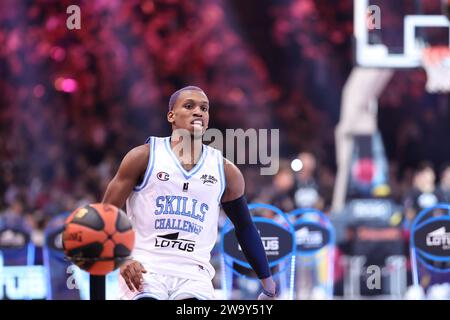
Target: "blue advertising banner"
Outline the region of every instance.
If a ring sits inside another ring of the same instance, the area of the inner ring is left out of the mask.
[[[450,282],[450,204],[439,204],[421,211],[414,221],[411,227],[410,243],[413,277],[414,285],[419,285],[421,274],[426,273],[430,279],[429,284]]]
[[[276,207],[265,204],[249,204],[249,210],[268,210],[276,214],[276,219],[271,219],[264,217],[253,217],[253,220],[259,233],[269,262],[269,266],[274,277],[284,274],[279,277],[281,291],[288,291],[285,295],[292,298],[293,294],[292,287],[290,283],[293,279],[293,275],[295,263],[295,241],[294,228],[285,213]],[[256,280],[257,278],[246,259],[240,247],[234,232],[234,228],[228,219],[221,233],[220,249],[223,258],[222,263],[222,286],[228,299],[231,297],[231,291],[233,278],[233,274],[240,278],[246,278],[250,280]],[[286,274],[288,274],[287,281],[284,282]]]
[[[45,269],[41,266],[34,266],[35,254],[35,246],[31,240],[31,230],[27,225],[25,219],[22,217],[11,216],[13,217],[2,216],[0,219],[0,299],[45,299],[46,291],[44,278],[45,274]]]
[[[311,208],[304,208],[291,211],[288,215],[293,222],[296,239],[297,269],[295,273],[298,279],[295,282],[297,297],[298,299],[309,298],[322,299],[326,298],[331,299],[333,296],[334,272],[335,241],[335,230],[331,222],[327,216],[319,210]],[[310,288],[299,288],[305,283],[310,283]],[[302,281],[302,277],[308,277],[309,281]]]

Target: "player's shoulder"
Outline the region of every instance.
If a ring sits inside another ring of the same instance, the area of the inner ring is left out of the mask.
[[[162,141],[168,137],[161,137],[151,136],[149,137],[148,137],[144,144],[139,145],[133,148],[127,153],[126,157],[136,160],[137,159],[144,160],[148,160],[149,157],[152,150],[152,148],[158,141]]]
[[[134,159],[138,158],[147,157],[147,159],[150,153],[150,149],[149,144],[143,144],[135,147],[128,151],[126,157]]]
[[[234,178],[239,178],[243,176],[241,171],[240,170],[233,162],[222,156],[222,160],[224,165],[224,172],[226,177],[229,178],[229,177]]]
[[[146,169],[148,161],[150,154],[150,149],[148,144],[143,144],[135,147],[128,151],[124,157],[121,164],[121,168],[127,172],[136,172],[140,173]]]
[[[231,161],[223,157],[224,166],[225,182],[226,180],[225,186],[225,190],[221,201],[224,202],[236,199],[244,194],[245,190],[245,182],[244,177],[242,173],[238,167]]]
[[[123,159],[119,170],[128,174],[139,175],[146,171],[150,162],[152,156],[153,159],[158,151],[155,146],[162,141],[168,137],[160,137],[150,136],[145,142],[145,143],[134,147],[127,152]],[[152,154],[153,151],[156,154]]]

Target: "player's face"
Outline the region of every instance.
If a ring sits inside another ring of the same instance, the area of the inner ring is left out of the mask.
[[[172,110],[167,113],[168,120],[172,125],[173,130],[178,129],[185,129],[195,136],[204,134],[208,126],[209,120],[209,101],[204,92],[193,90],[187,90],[182,92],[181,92]]]

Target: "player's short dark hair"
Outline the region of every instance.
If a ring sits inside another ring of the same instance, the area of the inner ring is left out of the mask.
[[[202,89],[196,86],[187,86],[178,90],[172,94],[169,100],[168,110],[171,111],[173,108],[181,92],[188,90],[194,90],[204,92]]]

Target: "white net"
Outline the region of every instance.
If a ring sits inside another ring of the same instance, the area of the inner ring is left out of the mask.
[[[423,65],[426,71],[427,75],[427,79],[426,88],[427,92],[432,93],[445,93],[450,92],[450,47],[430,47],[425,49],[424,48],[422,59]]]

